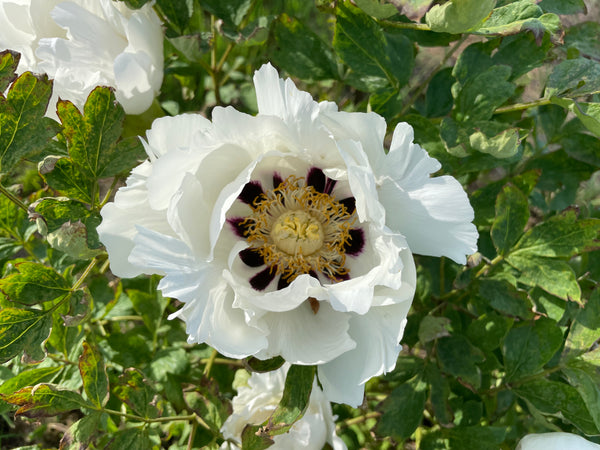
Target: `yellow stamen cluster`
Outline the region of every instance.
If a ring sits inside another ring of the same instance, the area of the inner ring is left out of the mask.
[[[245,235],[252,248],[256,248],[266,264],[279,275],[290,281],[300,274],[312,272],[323,273],[329,277],[335,279],[347,274],[348,270],[345,266],[345,254],[344,247],[351,240],[350,231],[356,219],[354,215],[347,211],[346,207],[332,196],[315,190],[313,186],[306,185],[304,178],[290,176],[277,187],[261,195],[252,205],[253,211],[245,220],[246,230]]]

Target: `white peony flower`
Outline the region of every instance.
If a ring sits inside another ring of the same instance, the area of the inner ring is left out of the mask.
[[[530,434],[523,437],[517,446],[516,450],[600,450],[600,445],[588,441],[582,437],[574,434],[563,432],[548,432],[550,433],[534,434]]]
[[[186,303],[175,315],[186,322],[190,342],[206,342],[228,357],[241,358],[253,355],[264,360],[279,355],[293,364],[318,365],[318,377],[329,400],[357,406],[362,403],[365,381],[395,368],[406,318],[415,291],[416,273],[411,250],[423,254],[449,257],[461,263],[476,249],[477,231],[471,222],[474,213],[460,184],[450,176],[429,178],[441,165],[413,141],[413,130],[408,124],[397,125],[388,154],[383,149],[386,121],[375,113],[340,113],[332,102],[315,103],[309,94],[298,90],[291,80],[281,81],[272,65],[264,65],[254,76],[260,114],[251,117],[230,107],[213,109],[212,123],[198,114],[156,119],[144,143],[150,159],[134,169],[126,184],[102,210],[103,222],[97,231],[108,250],[114,274],[124,277],[155,273],[164,275],[159,287],[165,295]]]
[[[289,364],[285,364],[281,369],[267,373],[253,373],[248,380],[248,385],[238,388],[238,394],[232,399],[233,413],[224,424],[221,430],[224,438],[234,442],[223,443],[222,449],[234,450],[240,448],[237,444],[241,445],[241,434],[247,424],[257,425],[263,423],[273,413],[282,397]],[[336,450],[341,450],[347,448],[343,441],[335,434],[335,425],[330,404],[315,380],[311,393],[308,407],[302,419],[295,423],[287,433],[273,437],[274,444],[270,449],[299,450],[309,449],[320,450],[328,443]]]
[[[116,97],[128,114],[141,114],[149,108],[161,85],[163,74],[163,38],[160,20],[149,4],[136,11],[129,9],[124,3],[111,0],[0,0],[0,49],[12,49],[22,54],[18,69],[19,73],[27,71],[47,73],[54,81],[54,92],[48,114],[56,118],[54,104],[59,97],[71,101],[81,109],[87,97],[94,87],[101,85],[115,87]]]

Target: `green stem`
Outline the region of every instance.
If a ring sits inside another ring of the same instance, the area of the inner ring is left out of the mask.
[[[499,114],[511,112],[519,111],[535,107],[551,104],[551,101],[548,99],[541,99],[531,102],[523,103],[519,103],[498,108],[495,110],[495,114]]]
[[[350,426],[366,422],[368,420],[373,418],[377,418],[381,416],[381,412],[370,412],[360,416],[345,420],[336,425],[336,430],[338,432],[342,429]]]
[[[479,278],[482,275],[487,272],[494,266],[504,259],[504,257],[500,255],[497,255],[493,260],[486,264],[476,273],[475,278]]]
[[[193,443],[195,436],[197,428],[197,422],[194,421],[192,424],[192,430],[191,428],[189,439],[188,438],[187,450],[193,450]]]
[[[223,358],[203,358],[198,361],[202,364],[206,364],[208,365],[212,360],[212,365],[216,364],[227,365],[231,365],[239,367],[244,367],[244,365],[242,361],[238,360],[234,360]]]
[[[20,208],[24,210],[26,212],[28,212],[28,207],[17,197],[8,190],[2,185],[0,183],[0,193],[1,193],[14,203]]]
[[[420,23],[410,22],[396,22],[383,20],[378,22],[385,26],[401,29],[407,29],[423,31],[431,31],[431,29],[428,25]]]
[[[97,261],[95,257],[89,264],[84,271],[80,277],[77,281],[73,286],[71,290],[72,291],[76,291],[82,285],[86,278],[90,273],[95,265]]]
[[[217,350],[213,350],[207,362],[203,372],[203,375],[208,378],[213,365],[216,358],[218,354]]]

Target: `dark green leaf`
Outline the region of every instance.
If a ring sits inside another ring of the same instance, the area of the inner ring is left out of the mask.
[[[167,347],[159,350],[153,357],[149,364],[150,374],[153,380],[161,382],[166,381],[168,374],[181,374],[187,371],[189,367],[189,358],[186,351],[182,348]]]
[[[548,97],[556,96],[561,97],[577,97],[598,92],[600,92],[600,63],[584,58],[578,58],[564,61],[554,68],[548,79],[546,87],[545,96]]]
[[[286,362],[281,356],[277,356],[266,360],[261,360],[254,357],[250,357],[244,360],[244,364],[250,372],[268,372],[276,370],[282,366]]]
[[[511,74],[511,68],[507,66],[493,66],[466,82],[456,97],[456,119],[463,122],[477,120],[487,120],[491,118],[496,108],[500,106],[513,95],[516,87],[513,83],[507,81]],[[490,90],[490,86],[495,87]]]
[[[367,14],[377,19],[385,19],[391,17],[395,15],[399,12],[393,4],[383,2],[376,0],[355,0],[356,5]]]
[[[600,104],[596,103],[579,103],[574,100],[567,98],[562,98],[554,96],[550,98],[551,102],[560,106],[575,114],[580,120],[583,125],[596,136],[596,140],[600,135]],[[600,158],[596,152],[597,148],[583,153],[591,153],[593,162],[595,165],[599,165],[598,161]]]
[[[314,32],[297,20],[283,14],[274,25],[274,36],[276,45],[271,54],[271,60],[278,66],[286,71],[291,75],[304,79],[311,80],[333,79],[338,78],[337,67],[332,51]]]
[[[151,0],[120,0],[122,1],[129,7],[133,9],[138,9],[140,8],[150,1]]]
[[[114,438],[109,442],[106,448],[108,450],[146,450],[154,448],[153,443],[150,438],[148,428],[136,428],[129,428],[119,431],[114,434]]]
[[[418,377],[416,377],[394,389],[378,408],[383,413],[375,429],[376,434],[382,437],[391,437],[398,441],[401,441],[410,437],[417,428],[421,422],[427,396],[427,383]]]
[[[579,133],[570,134],[562,138],[560,141],[566,153],[572,158],[577,160],[600,168],[600,140],[596,137],[587,134]],[[600,133],[600,129],[599,127],[598,133]],[[597,124],[600,125],[600,120]]]
[[[529,210],[527,197],[515,186],[508,184],[503,189],[498,196],[496,202],[496,216],[491,229],[491,236],[495,246],[500,255],[506,255],[521,235],[529,219]]]
[[[448,380],[439,370],[434,364],[428,364],[425,371],[425,378],[430,387],[430,401],[437,419],[443,424],[450,424],[453,420],[451,408],[448,403],[448,400],[450,396],[450,389]]]
[[[526,254],[514,254],[510,254],[507,258],[508,263],[520,271],[519,281],[524,284],[533,287],[537,286],[549,293],[565,300],[570,300],[581,303],[581,290],[574,272],[570,265],[566,261]]]
[[[477,364],[484,361],[483,353],[479,349],[475,347],[462,335],[448,337],[439,339],[437,343],[438,357],[442,371],[461,379],[470,385],[474,388],[479,388],[481,384],[481,371]]]
[[[168,24],[174,24],[179,30],[183,30],[189,22],[192,12],[192,1],[186,0],[170,1],[172,0],[157,0],[157,4],[160,9],[168,20]]]
[[[600,43],[597,38],[600,33],[600,23],[593,21],[576,24],[566,30],[565,45],[569,47],[575,47],[582,55],[596,60],[600,60]]]
[[[102,356],[97,349],[86,342],[83,342],[83,352],[79,359],[79,369],[83,382],[83,386],[88,399],[98,407],[102,407],[106,405],[109,397],[108,384],[108,379]]]
[[[427,315],[420,321],[418,334],[420,343],[426,343],[442,337],[447,337],[451,328],[451,320],[445,317],[438,317]]]
[[[8,276],[0,280],[0,290],[11,300],[18,303],[29,305],[50,301],[69,292],[71,287],[63,277],[52,269],[41,264],[30,262],[23,262],[16,265],[18,272]]]
[[[481,316],[470,324],[467,330],[467,336],[471,342],[475,343],[477,347],[482,349],[487,352],[498,348],[512,325],[514,319],[508,318],[491,312]]]
[[[577,14],[581,13],[586,14],[587,10],[584,0],[542,0],[538,5],[545,11],[557,14]]]
[[[19,63],[21,55],[19,53],[9,50],[5,50],[0,53],[0,93],[5,92],[8,87],[17,77],[16,73],[17,67]]]
[[[118,381],[113,387],[113,391],[116,397],[129,406],[133,412],[142,416],[150,418],[156,417],[157,413],[156,407],[152,403],[154,396],[154,391],[148,384],[144,378],[143,374],[138,370],[134,368],[128,368],[123,374],[119,376]]]
[[[562,369],[569,383],[578,391],[586,405],[589,412],[594,421],[596,428],[600,429],[600,368],[594,365],[581,361],[573,361],[566,367]]]
[[[352,71],[347,81],[365,91],[372,92],[390,87],[398,88],[407,83],[412,70],[413,58],[413,49],[412,44],[404,35],[386,33],[382,31],[380,26],[371,18],[348,3],[338,5],[334,40],[333,44],[336,52]]]
[[[241,22],[250,8],[252,1],[250,0],[231,0],[227,1],[217,0],[203,0],[202,5],[207,11],[224,21],[227,26],[237,27]]]
[[[51,321],[51,315],[44,311],[28,310],[13,308],[5,308],[0,311],[0,363],[4,363],[16,356],[21,355],[25,352],[32,360],[42,360],[45,356],[45,352],[41,349],[41,345],[47,340],[50,333]]]
[[[72,199],[81,201],[87,203],[92,203],[91,193],[95,184],[94,181],[83,174],[80,167],[74,163],[72,159],[63,157],[58,159],[52,156],[48,157],[44,160],[45,165],[40,172],[44,177],[49,186]],[[51,158],[55,161],[49,161]]]
[[[453,100],[451,91],[451,87],[455,80],[452,75],[452,68],[447,68],[441,70],[435,74],[429,84],[426,95],[425,115],[428,117],[443,117],[451,111],[453,104]]]
[[[168,302],[160,293],[160,291],[156,291],[155,293],[149,293],[138,290],[128,290],[127,293],[137,313],[140,314],[144,323],[150,332],[154,335],[156,332],[161,322],[163,314]]]
[[[546,61],[548,52],[552,45],[549,38],[545,38],[540,42],[536,40],[533,33],[520,33],[520,34],[503,38],[501,43],[491,60],[495,65],[506,65],[512,67],[511,81],[515,80],[535,68],[540,66]]]
[[[29,386],[33,386],[39,383],[50,381],[61,369],[61,367],[53,367],[37,368],[21,372],[15,376],[0,384],[0,394],[10,394],[23,388]],[[0,400],[0,414],[4,413],[12,409],[7,404]]]
[[[515,248],[513,255],[525,256],[562,257],[570,257],[583,252],[597,250],[600,246],[600,219],[577,219],[577,211],[573,209],[568,209],[531,229],[520,239]]]
[[[525,292],[517,290],[505,281],[492,279],[486,279],[479,282],[479,295],[483,298],[488,301],[491,307],[500,312],[506,314],[519,317],[525,319],[532,317],[532,306]]]
[[[516,394],[530,402],[531,405],[544,414],[563,418],[578,428],[584,433],[590,435],[598,434],[599,430],[595,424],[585,403],[576,389],[564,383],[540,379],[528,382],[513,389]]]
[[[98,430],[100,423],[102,414],[94,412],[73,423],[64,434],[60,442],[60,450],[80,450],[84,448],[88,448],[89,443]]]
[[[600,292],[597,288],[590,297],[584,308],[579,310],[574,320],[571,325],[565,344],[563,355],[570,359],[587,352],[598,339],[600,335]]]
[[[55,121],[44,116],[52,91],[52,83],[46,75],[34,76],[29,71],[19,77],[11,86],[6,98],[0,97],[0,173],[6,173],[12,170],[21,159],[30,157],[40,152],[58,132],[58,125]]]
[[[24,388],[10,394],[2,394],[2,399],[10,403],[19,406],[19,408],[14,415],[23,415],[30,418],[45,417],[55,416],[60,413],[67,412],[72,410],[91,407],[92,405],[86,401],[76,392],[60,388],[59,386],[48,384],[39,384],[37,385]]]
[[[507,380],[515,380],[541,372],[543,367],[562,346],[562,332],[555,321],[541,317],[537,320],[521,324],[509,330],[502,344],[502,349]]]
[[[212,381],[197,387],[195,391],[185,393],[185,401],[189,408],[201,417],[214,433],[218,434],[225,421],[231,414],[229,402],[220,395],[217,384]]]
[[[479,27],[492,11],[495,5],[495,0],[452,0],[440,5],[436,5],[428,11],[425,17],[427,23],[433,31],[450,33],[455,34],[462,33],[471,30],[477,30]]]

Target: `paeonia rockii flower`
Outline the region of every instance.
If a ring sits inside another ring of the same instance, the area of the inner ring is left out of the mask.
[[[48,74],[54,81],[54,92],[48,112],[49,116],[56,117],[55,104],[58,98],[71,101],[81,109],[93,88],[100,85],[114,87],[116,97],[128,114],[141,114],[149,108],[161,85],[163,76],[163,35],[161,25],[157,15],[149,4],[136,11],[129,9],[124,3],[111,0],[0,0],[0,49],[12,49],[22,54],[17,73],[28,71]]]
[[[238,389],[238,394],[232,399],[233,413],[224,424],[221,430],[223,437],[229,441],[221,445],[221,450],[235,450],[241,448],[241,434],[247,424],[257,425],[263,423],[273,413],[282,397],[285,383],[285,378],[290,365],[285,364],[281,369],[267,373],[254,373],[248,378],[247,386],[243,386]],[[312,389],[308,407],[302,419],[295,423],[287,433],[274,436],[274,445],[269,448],[276,450],[321,450],[327,443],[335,450],[343,450],[347,448],[343,441],[335,434],[335,424],[330,404],[315,380]]]
[[[449,257],[462,264],[476,248],[477,232],[472,222],[473,211],[460,184],[452,176],[429,177],[442,166],[415,143],[410,125],[398,124],[388,153],[384,152],[385,119],[374,113],[345,113],[329,102],[316,103],[308,93],[298,90],[291,80],[282,81],[272,65],[264,65],[254,76],[259,112],[255,117],[229,107],[213,109],[212,122],[196,114],[156,119],[144,143],[150,159],[134,169],[125,186],[102,211],[103,222],[97,230],[108,251],[114,274],[128,278],[142,273],[165,275],[159,285],[164,295],[180,300],[185,305],[173,316],[185,320],[190,343],[205,342],[229,357],[240,358],[252,355],[263,360],[279,355],[292,364],[318,365],[318,377],[329,400],[357,406],[361,404],[366,380],[395,368],[406,318],[415,290],[416,274],[412,253]]]
[[[578,435],[564,432],[548,432],[550,433],[532,434],[527,435],[518,443],[516,450],[600,450],[600,445],[591,442]]]

